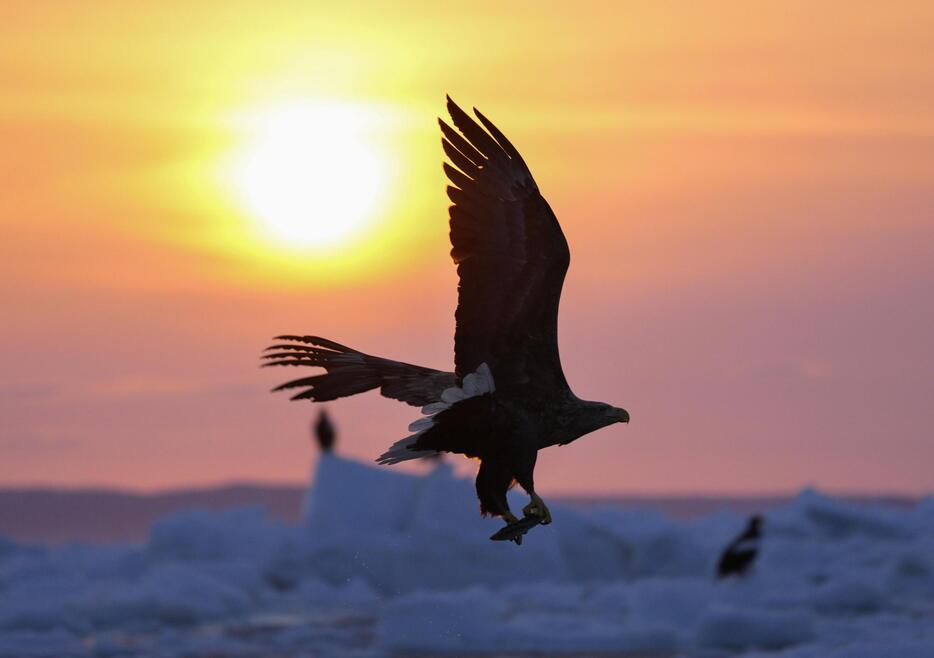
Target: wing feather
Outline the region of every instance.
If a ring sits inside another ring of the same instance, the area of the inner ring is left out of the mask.
[[[443,149],[451,162],[443,168],[451,184],[446,190],[452,205],[449,210],[452,257],[458,267],[459,297],[456,315],[455,353],[456,375],[461,378],[485,362],[492,368],[499,390],[531,382],[555,392],[567,389],[559,358],[557,339],[557,314],[564,278],[569,262],[568,247],[558,221],[542,196],[518,150],[491,121],[475,109],[479,124],[448,97],[448,112],[459,133],[440,119]]]
[[[418,407],[440,400],[442,391],[457,384],[455,374],[369,355],[319,336],[278,336],[276,340],[291,342],[275,344],[266,349],[263,366],[297,366],[323,368],[324,373],[292,380],[275,387],[274,391],[304,389],[293,396],[292,400],[307,399],[318,401],[328,401],[378,388],[383,396],[399,400]]]
[[[471,178],[475,178],[478,173],[478,166],[452,145],[448,140],[443,138],[442,143],[443,150],[447,156],[455,166]]]

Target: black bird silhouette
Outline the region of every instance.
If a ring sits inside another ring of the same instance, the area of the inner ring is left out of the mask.
[[[332,453],[336,439],[336,430],[326,410],[322,409],[313,425],[314,436],[319,447],[322,453]]]
[[[760,549],[762,517],[756,514],[750,518],[744,531],[725,548],[718,563],[718,578],[724,578],[732,576],[742,576],[752,567]]]
[[[443,148],[450,162],[442,165],[449,180],[451,253],[459,276],[454,372],[441,371],[373,356],[318,336],[279,335],[280,343],[267,348],[267,366],[318,366],[327,372],[287,382],[274,390],[303,389],[291,399],[326,401],[379,388],[382,395],[421,407],[425,417],[409,425],[410,435],[392,445],[377,461],[381,464],[392,464],[440,452],[463,454],[481,461],[475,484],[482,514],[501,517],[509,524],[518,522],[507,504],[506,491],[518,481],[532,499],[522,512],[550,523],[550,512],[535,490],[533,475],[538,449],[567,444],[588,433],[617,422],[629,422],[628,411],[608,404],[581,400],[569,388],[560,363],[557,334],[559,300],[570,257],[568,245],[557,220],[516,148],[482,113],[473,109],[480,125],[448,98],[447,108],[456,130],[439,118]]]

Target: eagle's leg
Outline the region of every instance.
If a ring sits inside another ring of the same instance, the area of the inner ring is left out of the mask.
[[[542,524],[548,524],[552,522],[550,511],[542,499],[533,490],[529,492],[531,500],[529,504],[523,508],[524,515],[529,516],[533,515],[541,517],[542,521]]]
[[[481,462],[476,481],[476,489],[481,505],[481,513],[485,515],[499,516],[509,525],[515,523],[519,520],[511,511],[508,504],[507,493],[513,478],[511,473],[503,461],[495,458],[483,458]]]

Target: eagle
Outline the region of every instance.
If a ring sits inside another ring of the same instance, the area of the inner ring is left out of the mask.
[[[374,356],[322,337],[293,334],[278,336],[266,352],[264,366],[317,367],[325,372],[288,381],[272,390],[298,390],[291,400],[329,401],[379,388],[381,395],[421,408],[423,416],[409,426],[410,434],[390,446],[376,461],[388,465],[447,452],[480,460],[475,487],[482,515],[502,518],[508,526],[521,524],[507,503],[507,491],[517,482],[530,496],[523,520],[551,523],[551,512],[536,491],[533,475],[539,449],[568,444],[595,430],[631,419],[625,409],[601,402],[581,400],[572,391],[561,368],[558,344],[558,308],[570,256],[568,244],[558,221],[517,149],[491,121],[474,108],[475,120],[447,96],[447,108],[453,127],[439,117],[448,186],[451,253],[459,277],[453,373]]]
[[[329,454],[333,452],[336,439],[336,429],[329,416],[323,408],[318,415],[317,419],[312,425],[312,429],[315,440],[318,445],[321,452],[325,454]]]
[[[749,571],[756,559],[759,552],[762,535],[763,516],[755,515],[750,518],[744,531],[733,540],[724,550],[718,562],[717,571],[717,578],[721,579],[733,576],[743,576]]]

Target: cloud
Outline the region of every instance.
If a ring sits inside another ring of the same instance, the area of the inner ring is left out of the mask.
[[[255,394],[263,389],[255,382],[220,382],[211,380],[199,381],[184,378],[140,375],[91,382],[86,385],[69,387],[66,394],[70,397],[85,399],[99,399],[114,400],[125,399],[221,396]]]
[[[833,376],[833,369],[830,363],[822,360],[797,357],[788,357],[769,360],[741,366],[734,372],[737,376],[758,381],[795,381],[822,382],[831,380]]]
[[[38,454],[60,454],[73,451],[86,444],[82,439],[72,436],[68,436],[40,430],[20,430],[13,434],[0,437],[0,449],[6,457],[21,456],[34,456]]]
[[[40,400],[53,398],[57,395],[58,391],[56,386],[50,383],[26,383],[24,384],[12,384],[0,385],[0,403],[8,401]]]

